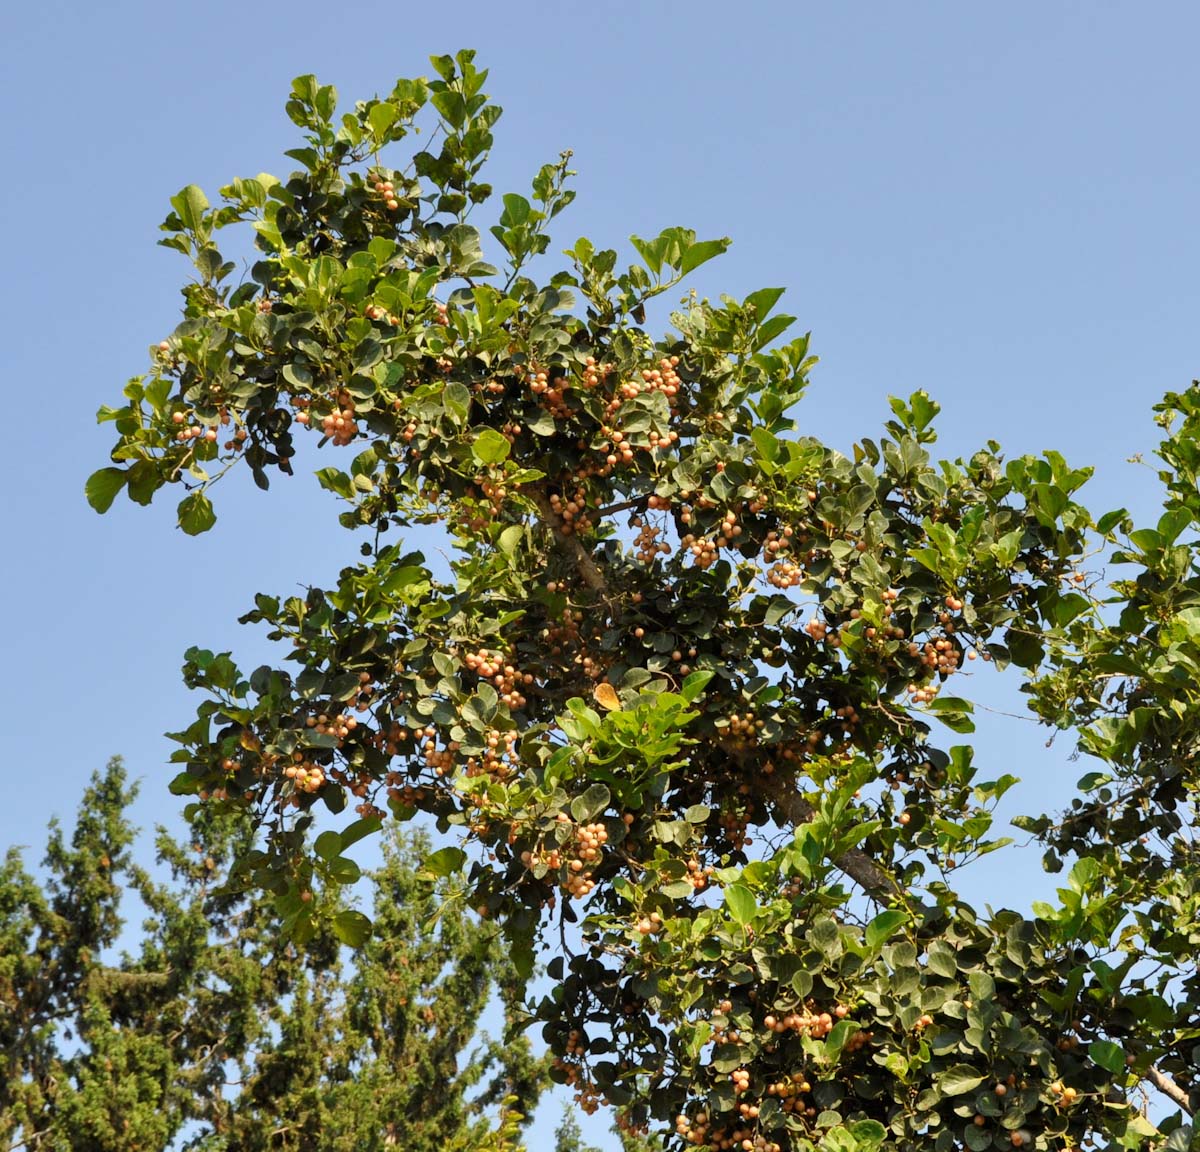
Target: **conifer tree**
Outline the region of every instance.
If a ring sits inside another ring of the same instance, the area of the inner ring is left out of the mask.
[[[232,859],[251,850],[253,830],[245,812],[206,810],[193,822],[190,844],[159,831],[156,855],[171,877],[161,883],[136,861],[137,837],[126,812],[136,793],[117,759],[84,790],[73,835],[53,827],[40,881],[13,848],[0,868],[0,1147],[57,1152],[158,1152],[175,1147],[207,1152],[333,1152],[396,1148],[425,1152],[504,1152],[512,1149],[545,1084],[545,1069],[522,1040],[481,1037],[481,1016],[493,995],[512,1013],[516,983],[495,931],[416,873],[429,845],[419,832],[394,833],[384,839],[384,863],[367,876],[382,933],[350,957],[329,927],[313,935],[303,950],[279,933],[273,902],[258,891],[229,892],[223,883]],[[127,924],[121,898],[139,897],[148,915],[139,934]],[[344,895],[328,894],[346,914]]]

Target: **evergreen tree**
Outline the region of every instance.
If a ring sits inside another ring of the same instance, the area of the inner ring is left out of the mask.
[[[374,921],[384,927],[350,957],[331,928],[315,933],[303,950],[280,934],[273,901],[259,892],[221,887],[233,860],[252,852],[252,826],[244,814],[207,810],[195,819],[189,844],[159,831],[156,854],[172,879],[160,884],[134,860],[135,834],[126,812],[136,793],[116,759],[85,790],[71,839],[54,825],[45,859],[45,883],[32,876],[14,848],[0,867],[0,1147],[50,1151],[159,1152],[171,1146],[206,1152],[345,1152],[396,1147],[423,1152],[512,1148],[545,1083],[544,1069],[523,1039],[481,1039],[480,1019],[493,994],[512,1012],[517,984],[493,926],[483,924],[445,889],[416,874],[429,845],[418,831],[386,836],[383,865],[365,877],[374,892]],[[149,912],[133,944],[121,910],[124,892],[136,894]],[[331,893],[346,925],[361,917]]]

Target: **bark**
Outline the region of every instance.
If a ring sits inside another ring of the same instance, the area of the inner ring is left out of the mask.
[[[574,533],[563,533],[564,523],[554,510],[547,495],[539,489],[528,489],[537,508],[541,521],[551,529],[558,544],[569,556],[585,583],[594,591],[607,598],[609,589],[606,580],[587,549]]]
[[[834,859],[834,864],[863,888],[871,896],[883,900],[901,895],[901,890],[891,876],[884,870],[866,853],[859,849],[850,849]],[[811,821],[815,815],[815,810],[799,793],[779,784],[773,784],[768,790],[775,805],[784,816],[796,826]]]
[[[1157,1089],[1173,1101],[1189,1116],[1194,1116],[1195,1113],[1188,1094],[1170,1077],[1152,1065],[1147,1069],[1147,1076]]]
[[[893,878],[866,853],[859,849],[850,849],[833,860],[834,864],[878,901],[884,901],[903,895],[903,891]],[[810,822],[815,817],[815,808],[791,786],[791,782],[777,774],[765,778],[764,789],[772,802],[783,816],[795,826]],[[723,741],[720,746],[729,756],[750,767],[744,752]]]

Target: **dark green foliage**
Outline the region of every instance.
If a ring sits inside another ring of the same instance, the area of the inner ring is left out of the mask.
[[[1007,460],[990,440],[966,459],[935,460],[937,403],[918,390],[844,454],[808,436],[793,415],[814,364],[807,336],[777,344],[793,318],[775,312],[780,288],[714,301],[687,296],[661,337],[646,331],[647,306],[727,245],[676,227],[631,243],[640,260],[619,272],[616,252],[577,239],[562,270],[540,278],[550,222],[569,203],[567,155],[534,176],[531,200],[509,192],[491,230],[502,271],[487,261],[472,211],[492,190],[478,180],[499,114],[468,51],[338,116],[336,92],[301,76],[287,107],[305,134],[291,175],[231,182],[215,209],[194,185],[173,199],[164,242],[192,259],[181,322],[102,419],[116,426],[111,462],[88,482],[87,497],[102,512],[123,487],[136,503],[183,485],[178,524],[191,535],[213,527],[212,486],[243,463],[261,488],[293,470],[305,437],[322,453],[317,478],[361,540],[334,587],[287,598],[259,594],[245,617],[281,644],[278,662],[243,674],[229,653],[187,652],[184,680],[204,693],[196,722],[177,734],[175,794],[196,798],[190,812],[250,810],[265,834],[238,874],[273,894],[283,930],[300,943],[366,937],[331,893],[358,874],[345,849],[394,818],[431,817],[441,838],[424,865],[502,930],[519,976],[543,953],[553,985],[530,1010],[583,1109],[617,1105],[629,1132],[651,1131],[673,1146],[767,1152],[915,1152],[1185,1146],[1200,1093],[1200,875],[1194,842],[1200,798],[1200,385],[1160,405],[1165,515],[1139,530],[1122,509],[1095,517],[1079,500],[1090,473],[1051,451]],[[1055,901],[1011,911],[1003,883],[986,912],[960,900],[959,872],[1012,843],[992,823],[1016,776],[981,777],[972,746],[971,660],[1021,676],[1034,714],[1070,734],[1091,761],[1068,813],[1044,816],[1034,791],[1019,824],[1045,843],[1047,869],[1067,873]],[[214,243],[223,227],[252,231],[260,260],[240,285]],[[396,533],[431,525],[452,557],[444,579]],[[359,821],[305,845],[309,828],[351,804]],[[428,114],[436,150],[389,149]],[[1157,1127],[1136,1105],[1152,1089],[1170,1109]],[[406,931],[385,913],[384,939]]]

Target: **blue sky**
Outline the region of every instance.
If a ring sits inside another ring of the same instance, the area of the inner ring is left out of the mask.
[[[475,46],[501,106],[490,178],[498,190],[525,190],[538,165],[573,147],[579,199],[560,220],[554,251],[583,235],[610,246],[679,223],[735,243],[695,277],[701,293],[739,295],[777,284],[822,361],[799,415],[802,428],[845,448],[887,419],[886,395],[925,387],[943,406],[941,449],[954,456],[995,437],[1010,455],[1056,447],[1073,463],[1096,465],[1088,503],[1155,514],[1154,474],[1126,459],[1154,447],[1150,406],[1165,390],[1185,387],[1200,366],[1195,65],[1200,9],[1185,3],[922,4],[684,3],[383,5],[111,3],[22,5],[6,21],[7,56],[0,87],[9,122],[0,209],[7,224],[1,297],[3,377],[15,412],[0,465],[9,560],[0,571],[8,617],[1,680],[9,715],[0,842],[39,845],[50,814],[70,815],[88,773],[118,751],[146,784],[137,814],[144,824],[175,819],[160,731],[183,724],[193,707],[176,676],[186,646],[234,647],[251,667],[266,649],[234,621],[254,593],[322,582],[353,557],[356,542],[333,527],[330,498],[302,476],[264,497],[247,488],[219,493],[217,531],[193,541],[175,531],[172,500],[144,511],[122,501],[102,520],[83,503],[83,479],[105,461],[110,432],[92,421],[176,321],[184,260],[154,245],[169,196],[193,180],[212,191],[234,176],[287,169],[281,152],[297,142],[282,109],[291,76],[311,70],[351,100],[389,88],[395,76],[428,74],[427,55]],[[981,725],[979,761],[1027,780],[1019,807],[1038,808],[1067,789],[1081,770],[1029,723],[987,717]],[[1025,871],[978,879],[980,899],[1023,906],[1045,882],[1032,862]],[[987,689],[999,708],[1018,704],[1010,689]]]

